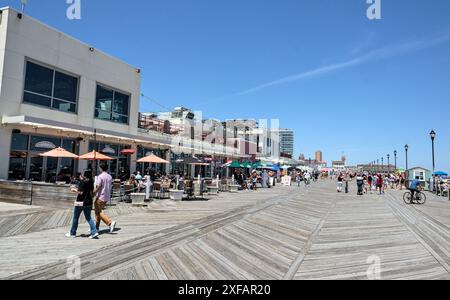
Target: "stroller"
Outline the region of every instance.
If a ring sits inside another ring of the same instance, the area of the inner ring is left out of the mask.
[[[358,189],[358,195],[361,195],[361,197],[364,193],[364,181],[363,177],[359,176],[358,176],[356,181]]]

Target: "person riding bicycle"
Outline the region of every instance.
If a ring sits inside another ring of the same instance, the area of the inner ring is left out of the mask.
[[[413,180],[410,185],[409,190],[411,192],[412,198],[410,199],[415,199],[414,197],[416,192],[422,191],[421,190],[421,183],[420,181],[416,179],[417,180]]]

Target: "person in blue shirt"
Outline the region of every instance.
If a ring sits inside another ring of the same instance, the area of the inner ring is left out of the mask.
[[[410,187],[409,189],[412,195],[412,199],[416,199],[414,197],[416,192],[420,191],[421,189],[421,182],[418,180],[416,179],[411,182]]]

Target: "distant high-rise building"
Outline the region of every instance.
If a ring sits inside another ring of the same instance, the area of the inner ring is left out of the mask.
[[[315,159],[317,163],[319,163],[323,161],[323,155],[321,151],[317,151],[315,154]]]
[[[289,155],[293,156],[294,152],[294,131],[289,129],[281,129],[277,130],[279,135],[280,153],[288,154]]]

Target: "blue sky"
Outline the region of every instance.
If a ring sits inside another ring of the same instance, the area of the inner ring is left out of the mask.
[[[398,150],[400,166],[404,165],[404,144],[410,144],[410,164],[431,168],[431,144],[428,134],[433,128],[438,134],[436,149],[437,169],[450,170],[450,0],[382,0],[382,20],[370,21],[366,18],[367,0],[136,0],[130,1],[82,0],[82,19],[71,21],[66,18],[66,0],[28,0],[27,13],[40,20],[127,62],[143,69],[142,92],[167,107],[184,106],[203,111],[205,116],[222,119],[233,118],[280,118],[281,126],[294,129],[296,133],[296,155],[303,153],[307,156],[313,156],[314,151],[322,149],[326,160],[338,159],[344,152],[352,164],[371,161]],[[141,107],[145,111],[160,111],[160,107],[143,98]],[[20,0],[1,0],[1,6],[19,7]]]

